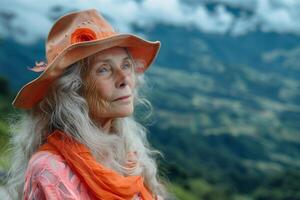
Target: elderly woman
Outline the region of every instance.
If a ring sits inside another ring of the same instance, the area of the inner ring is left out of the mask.
[[[27,84],[20,90],[13,103],[15,107],[25,110],[26,114],[15,126],[15,133],[13,140],[15,151],[8,184],[13,198],[18,199],[81,199],[124,200],[141,199],[145,200],[156,199],[166,199],[168,195],[163,184],[158,175],[155,157],[159,152],[150,148],[146,136],[147,129],[137,122],[133,118],[134,107],[139,104],[149,105],[148,101],[140,96],[139,90],[144,83],[143,74],[156,57],[161,43],[148,41],[131,34],[120,34],[115,32],[107,21],[96,11],[92,9],[67,14],[56,21],[50,32],[46,43],[47,63],[40,62],[30,70],[37,72],[42,72],[39,77]]]

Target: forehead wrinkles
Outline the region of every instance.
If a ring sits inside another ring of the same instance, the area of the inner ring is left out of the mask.
[[[121,62],[127,58],[128,59],[129,57],[129,60],[133,61],[131,56],[127,48],[123,47],[122,47],[120,51],[104,52],[105,53],[101,52],[97,53],[90,57],[90,64],[95,64],[95,63],[104,61],[113,62],[114,64],[119,61],[120,62]],[[118,61],[117,59],[118,57]]]
[[[93,68],[92,66],[92,62],[95,58],[97,56],[93,55],[91,56],[90,56],[81,60],[80,61],[81,69],[80,73],[81,77],[84,82],[88,82],[89,78],[88,77]],[[130,52],[127,48],[123,48],[126,52],[126,56],[123,58],[121,59],[128,58],[124,60],[129,60],[133,66],[134,70],[134,76],[136,75],[135,73],[136,63],[132,56]]]

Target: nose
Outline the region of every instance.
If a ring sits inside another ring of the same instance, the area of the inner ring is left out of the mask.
[[[128,84],[128,76],[125,72],[120,69],[119,69],[117,73],[116,82],[116,87],[119,88],[123,88],[127,86]]]

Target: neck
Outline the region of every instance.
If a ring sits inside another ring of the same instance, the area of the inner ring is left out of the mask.
[[[112,128],[111,126],[112,124],[112,120],[114,119],[110,118],[102,118],[104,119],[100,119],[98,123],[100,126],[105,132],[106,133],[110,133]]]

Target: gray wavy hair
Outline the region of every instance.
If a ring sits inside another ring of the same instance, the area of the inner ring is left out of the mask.
[[[46,97],[36,106],[30,110],[25,112],[18,120],[11,123],[10,131],[12,135],[11,140],[11,144],[13,148],[13,162],[10,169],[7,181],[6,188],[8,198],[13,199],[21,199],[24,185],[24,175],[29,161],[34,152],[44,143],[48,135],[55,129],[59,129],[75,138],[90,149],[97,161],[112,169],[124,175],[143,175],[146,186],[154,193],[159,195],[166,199],[170,196],[165,187],[167,181],[161,178],[158,174],[156,160],[158,155],[162,156],[162,153],[152,148],[148,142],[146,137],[148,130],[143,125],[136,121],[133,115],[122,118],[115,118],[112,123],[114,134],[107,134],[93,122],[89,115],[89,110],[86,99],[80,93],[83,83],[81,76],[81,70],[85,62],[77,62],[69,67],[52,85],[48,92]],[[137,85],[134,91],[134,106],[142,105],[150,109],[149,117],[152,112],[152,105],[142,94],[143,89],[147,88],[146,80],[144,74],[137,74],[135,76]],[[127,152],[137,151],[139,156],[139,165],[133,169],[127,169],[124,164]],[[133,60],[135,67],[139,61]],[[109,162],[102,161],[105,156]]]

